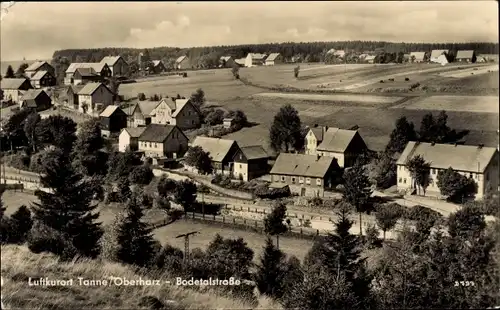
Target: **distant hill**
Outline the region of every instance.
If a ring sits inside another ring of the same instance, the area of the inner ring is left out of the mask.
[[[20,60],[16,61],[1,61],[0,64],[0,73],[3,77],[9,65],[11,65],[15,72],[21,64],[24,63],[30,64],[38,60]],[[50,59],[48,60],[44,59],[41,61],[46,61],[50,63],[51,60]]]

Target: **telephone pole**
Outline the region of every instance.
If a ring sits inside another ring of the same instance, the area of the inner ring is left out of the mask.
[[[185,243],[185,247],[184,260],[186,263],[189,259],[189,237],[191,236],[199,233],[199,231],[195,231],[191,232],[188,232],[190,233],[182,234],[175,237],[178,238],[184,237]]]

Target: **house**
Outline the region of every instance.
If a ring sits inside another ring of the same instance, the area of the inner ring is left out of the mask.
[[[110,67],[105,63],[71,63],[67,70],[65,72],[64,84],[69,85],[74,84],[74,75],[77,69],[92,69],[95,73],[103,78],[110,77],[112,74]]]
[[[78,93],[82,88],[83,90],[84,85],[69,85],[67,89],[65,94],[66,100],[66,105],[70,108],[77,110],[79,106],[78,101]]]
[[[188,144],[189,140],[179,127],[172,125],[149,124],[138,138],[138,150],[144,153],[146,157],[155,158],[168,158],[173,159],[183,157],[188,148]]]
[[[152,63],[152,68],[149,68],[149,71],[155,74],[159,74],[159,73],[167,71],[167,70],[164,64],[161,60],[154,60],[150,63]]]
[[[281,54],[279,53],[272,53],[266,58],[265,63],[265,65],[271,65],[282,64],[283,62],[283,58]]]
[[[441,62],[438,58],[442,55],[447,55],[449,54],[449,50],[432,50],[431,53],[430,58],[430,62],[441,63],[442,65],[442,60]],[[445,57],[446,59],[446,56]]]
[[[476,56],[475,51],[471,50],[460,50],[462,51],[458,51],[456,57],[455,56],[455,61],[460,62],[476,63]]]
[[[205,152],[208,152],[212,162],[212,166],[215,174],[222,174],[231,176],[233,173],[233,162],[235,154],[239,151],[239,147],[236,141],[232,140],[216,138],[197,136],[191,146],[198,146],[202,148]]]
[[[100,120],[101,128],[102,135],[109,137],[112,133],[119,133],[122,129],[127,127],[127,115],[119,106],[115,105],[108,105],[104,110],[99,116]]]
[[[101,109],[103,109],[109,105],[113,104],[113,94],[110,89],[102,83],[87,83],[78,93],[79,111],[85,113],[92,115]]]
[[[261,66],[262,65],[265,63],[265,60],[267,56],[266,54],[254,53],[249,53],[246,58],[245,61],[245,67]]]
[[[373,64],[375,60],[375,57],[377,57],[372,55],[368,55],[364,58],[364,62],[365,62]]]
[[[27,78],[3,78],[0,82],[0,87],[3,92],[3,100],[7,101],[12,100],[12,102],[18,103],[20,98],[24,92],[30,89],[34,89],[30,82]]]
[[[487,59],[485,57],[481,56],[477,56],[476,58],[476,62],[479,63],[483,63],[487,62]]]
[[[489,147],[465,145],[422,143],[410,141],[407,145],[396,163],[397,165],[397,186],[398,190],[403,191],[411,190],[414,186],[414,182],[406,165],[408,161],[418,155],[422,156],[425,161],[429,163],[431,167],[430,178],[430,183],[425,194],[434,195],[440,195],[440,191],[437,185],[437,177],[439,172],[450,167],[461,174],[474,180],[478,186],[478,191],[476,195],[476,199],[480,199],[484,196],[488,189],[497,189],[499,184],[498,161],[498,150],[493,147]]]
[[[448,60],[448,59],[446,54],[442,54],[434,61],[442,65],[443,66],[447,65],[449,63]]]
[[[201,111],[188,99],[176,99],[175,101],[164,98],[158,103],[154,109],[150,113],[152,124],[163,124],[176,125],[183,130],[197,128],[201,127]]]
[[[180,70],[190,69],[191,67],[189,60],[190,59],[186,56],[181,56],[175,60],[175,69]]]
[[[74,73],[73,76],[73,83],[71,84],[75,85],[86,84],[90,82],[101,82],[105,79],[97,73],[93,68],[77,68]]]
[[[111,72],[111,76],[117,77],[120,76],[127,76],[129,72],[129,66],[127,62],[120,56],[106,56],[101,60],[100,64],[103,65],[105,64],[110,68]]]
[[[482,54],[481,56],[488,62],[498,62],[499,58],[499,55],[497,54]]]
[[[129,119],[129,123],[130,123],[132,127],[137,127],[146,126],[151,123],[151,113],[153,109],[157,107],[158,103],[157,101],[141,101],[125,109],[124,112],[128,115]]]
[[[235,61],[232,56],[222,56],[219,61],[219,66],[225,68],[231,68],[235,66],[236,65]]]
[[[240,59],[235,59],[235,64],[241,67],[244,67],[246,62],[246,58],[238,58]]]
[[[311,155],[327,156],[336,158],[339,166],[343,168],[353,166],[357,158],[368,150],[367,146],[357,130],[348,130],[336,128],[320,127],[314,127],[309,129],[305,139],[305,153]]]
[[[30,81],[33,87],[39,89],[37,88],[41,88],[55,86],[57,82],[55,76],[54,76],[48,71],[38,71],[31,77]]]
[[[48,94],[44,90],[38,89],[30,89],[23,94],[20,103],[20,108],[27,108],[34,109],[37,111],[42,111],[50,108],[52,104],[52,100]]]
[[[25,76],[30,79],[38,72],[41,71],[46,71],[50,73],[54,78],[55,76],[55,68],[47,62],[45,61],[37,61],[29,65],[25,70]]]
[[[410,60],[411,62],[420,63],[425,61],[426,57],[426,53],[424,52],[411,52],[410,55]]]
[[[121,132],[120,133],[118,140],[119,140],[119,147],[118,145],[119,152],[124,152],[128,149],[127,148],[131,150],[132,151],[138,151],[138,146],[139,144],[138,139],[143,132],[145,131],[146,127],[138,127],[134,128],[123,128]]]
[[[255,178],[257,178],[268,173],[268,164],[269,156],[262,146],[257,145],[255,146],[251,146],[241,147],[236,153],[233,158],[234,165],[233,166],[233,176],[246,182]]]
[[[325,189],[333,188],[334,184],[335,175],[339,168],[335,158],[315,155],[281,153],[278,157],[270,172],[273,183],[280,183],[289,186],[291,193],[302,196],[317,197],[323,197]]]
[[[234,125],[234,119],[232,118],[224,118],[223,121],[223,127],[227,129]]]

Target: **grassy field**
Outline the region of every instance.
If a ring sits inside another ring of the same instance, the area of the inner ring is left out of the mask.
[[[430,96],[408,105],[405,103],[396,107],[403,107],[407,109],[422,110],[442,110],[460,112],[495,113],[499,114],[499,98],[496,96]]]
[[[316,101],[339,102],[349,104],[358,104],[362,105],[369,104],[384,104],[397,102],[397,101],[402,99],[402,97],[390,96],[392,97],[376,96],[353,94],[319,94],[297,93],[258,93],[252,97],[276,98],[297,100],[312,101]]]
[[[135,273],[131,268],[120,264],[103,261],[84,261],[63,263],[51,254],[33,254],[24,246],[18,246],[8,245],[1,248],[2,300],[7,309],[52,309],[56,310],[71,309],[146,309],[139,306],[140,298],[146,296],[154,296],[163,303],[170,300],[176,302],[179,309],[282,309],[279,305],[263,297],[259,298],[259,305],[255,307],[244,301],[223,297],[213,291],[196,291],[164,282],[175,280],[167,275],[151,274],[146,277]],[[88,280],[101,280],[113,277],[125,278],[129,280],[142,278],[160,280],[162,285],[143,286],[139,287],[122,285],[89,286],[79,285],[78,277]],[[73,279],[73,286],[28,286],[28,277],[35,279],[44,278],[63,280]]]

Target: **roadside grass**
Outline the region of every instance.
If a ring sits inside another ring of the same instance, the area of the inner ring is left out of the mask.
[[[79,285],[78,277],[88,280],[98,280],[116,277],[130,279],[152,279],[164,281],[173,279],[167,275],[161,274],[151,274],[147,276],[137,274],[129,267],[117,263],[95,260],[86,260],[79,262],[62,262],[52,255],[47,253],[33,254],[24,246],[7,245],[2,247],[1,256],[2,261],[1,272],[3,280],[2,287],[2,300],[7,309],[54,309],[58,310],[69,309],[140,309],[139,304],[141,297],[152,296],[157,298],[164,304],[171,300],[176,302],[178,309],[282,309],[279,305],[266,298],[259,298],[259,305],[255,307],[246,302],[221,296],[216,292],[209,290],[199,291],[170,284],[147,286],[105,285],[87,286]],[[57,279],[73,279],[74,284],[70,286],[28,286],[29,277],[36,279],[42,278]]]

